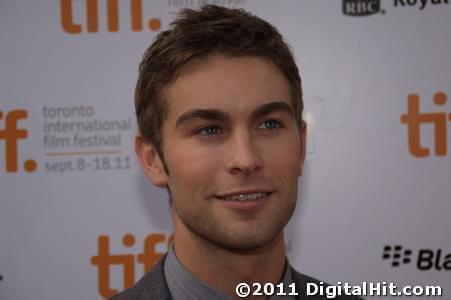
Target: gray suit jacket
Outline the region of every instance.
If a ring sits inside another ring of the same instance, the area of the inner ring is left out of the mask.
[[[153,268],[133,287],[122,292],[109,299],[111,300],[172,300],[166,281],[164,273],[164,260],[166,256],[165,256],[159,260]],[[293,269],[292,276],[293,280],[296,284],[296,287],[299,294],[297,299],[320,300],[327,300],[326,296],[306,296],[306,284],[310,282],[319,284],[320,281],[299,273]],[[334,299],[341,300],[360,300],[363,298],[347,296],[339,296]]]

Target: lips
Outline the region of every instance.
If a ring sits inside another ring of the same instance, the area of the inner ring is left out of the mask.
[[[265,197],[271,193],[267,192],[255,192],[253,193],[239,193],[226,196],[222,197],[219,197],[220,199],[228,201],[238,201],[242,202],[254,200],[257,200],[261,198]]]
[[[264,207],[267,202],[271,199],[271,195],[275,192],[270,190],[258,189],[255,189],[243,191],[245,190],[236,191],[225,194],[220,195],[216,195],[216,199],[219,199],[223,205],[229,208],[240,211],[245,211],[249,212],[251,211],[255,212],[260,210],[260,208]]]

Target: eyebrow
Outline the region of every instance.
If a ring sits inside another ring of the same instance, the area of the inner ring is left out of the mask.
[[[229,115],[222,111],[217,109],[192,109],[184,113],[177,119],[175,127],[177,128],[178,127],[194,119],[202,119],[215,121],[226,122],[230,120],[230,119]]]
[[[294,117],[294,111],[292,107],[286,102],[280,101],[276,101],[278,102],[271,102],[263,105],[257,108],[252,114],[252,119],[257,119],[263,116],[265,116],[274,112],[280,111],[281,112],[286,112],[292,116]]]
[[[202,119],[215,121],[222,122],[229,122],[231,118],[226,112],[216,109],[192,109],[182,114],[177,120],[175,127],[179,127],[186,123],[188,123],[194,119]],[[253,119],[257,119],[277,111],[287,112],[292,116],[294,116],[294,110],[287,102],[281,101],[267,103],[262,105],[252,112],[251,117]]]

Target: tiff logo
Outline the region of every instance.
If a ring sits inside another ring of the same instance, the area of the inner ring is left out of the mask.
[[[415,94],[408,95],[408,106],[407,113],[401,116],[401,122],[407,126],[408,132],[408,145],[410,153],[414,156],[419,157],[426,157],[430,155],[430,149],[426,147],[422,147],[420,140],[420,128],[422,124],[432,124],[434,128],[435,154],[438,156],[447,156],[447,120],[451,121],[451,113],[447,114],[446,112],[422,113],[420,111],[419,95]],[[437,92],[433,98],[434,103],[439,106],[444,105],[447,101],[447,95],[442,92]]]
[[[147,272],[165,253],[156,252],[156,245],[165,242],[168,249],[172,242],[172,236],[166,240],[165,234],[150,234],[145,239],[143,245],[143,252],[135,256],[134,254],[110,254],[109,240],[110,240],[108,236],[102,236],[98,237],[98,255],[91,257],[91,264],[97,266],[98,274],[98,290],[100,295],[105,298],[109,298],[113,296],[123,289],[132,287],[135,283],[135,260],[143,266],[143,274]],[[110,267],[114,265],[122,266],[123,270],[123,287],[116,289],[112,289],[110,286]],[[122,245],[129,248],[135,245],[135,236],[131,234],[127,234],[123,236]]]
[[[5,148],[5,158],[6,172],[13,173],[18,171],[18,139],[26,139],[28,136],[28,131],[25,129],[17,129],[19,120],[26,119],[28,118],[28,114],[26,110],[14,110],[7,113],[0,110],[0,120],[4,120],[4,129],[0,129],[0,140],[4,140]],[[31,159],[29,159],[24,162],[23,168],[28,172],[34,172],[37,167],[37,162]]]
[[[74,22],[73,11],[73,0],[60,0],[61,25],[65,32],[72,34],[78,34],[82,32],[82,25]],[[87,32],[93,33],[99,31],[99,7],[98,0],[85,0],[86,4],[86,28]],[[106,7],[107,29],[110,32],[118,32],[120,28],[119,21],[119,0],[106,0]],[[132,31],[143,31],[143,25],[142,0],[130,0],[131,26]],[[161,21],[157,18],[150,18],[148,21],[148,29],[155,32],[161,28]]]

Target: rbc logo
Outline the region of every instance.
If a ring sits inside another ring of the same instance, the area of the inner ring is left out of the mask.
[[[0,110],[0,121],[4,119],[4,129],[0,129],[0,140],[4,140],[5,150],[5,160],[6,172],[13,173],[18,171],[18,140],[22,139],[26,139],[28,136],[28,131],[25,129],[18,129],[18,121],[24,119],[28,119],[28,114],[26,110],[14,110],[7,113]],[[37,167],[37,162],[31,159],[29,159],[24,162],[23,168],[28,172],[34,172]]]
[[[345,15],[354,16],[366,16],[378,13],[380,10],[380,0],[343,0],[343,12]]]
[[[74,23],[73,12],[73,0],[60,0],[61,25],[65,32],[72,34],[78,34],[82,32],[82,25]],[[99,31],[99,9],[98,0],[84,0],[86,3],[86,26],[87,32],[93,33]],[[106,6],[107,30],[110,32],[119,32],[119,0],[106,0]],[[142,5],[142,0],[130,0],[131,26],[132,31],[142,31],[143,26]],[[155,32],[161,28],[161,21],[157,18],[150,18],[148,22],[148,29]]]
[[[434,127],[435,153],[438,156],[447,156],[447,130],[448,120],[451,121],[451,113],[448,114],[444,112],[426,113],[420,113],[419,95],[415,94],[408,95],[408,106],[407,113],[401,116],[401,122],[407,126],[408,132],[408,145],[411,155],[418,157],[426,157],[430,155],[430,149],[421,145],[420,138],[420,128],[422,124],[432,124]],[[442,92],[438,92],[433,96],[433,101],[436,105],[441,106],[447,102],[447,95]]]

